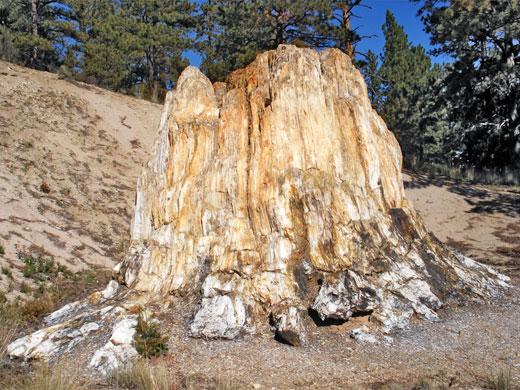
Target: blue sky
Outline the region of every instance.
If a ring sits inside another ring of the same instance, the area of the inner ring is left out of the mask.
[[[404,26],[404,30],[412,44],[416,45],[421,44],[428,50],[432,48],[429,42],[429,36],[425,33],[423,24],[417,14],[419,7],[419,3],[413,3],[408,0],[366,0],[364,3],[372,8],[358,7],[355,13],[361,17],[352,19],[352,28],[358,28],[359,35],[371,35],[375,34],[376,36],[362,40],[357,47],[357,52],[365,52],[369,49],[377,54],[381,53],[384,45],[384,37],[381,28],[385,21],[386,10],[388,9],[394,14],[396,19],[399,24]],[[201,60],[197,54],[193,53],[186,53],[191,65],[198,66]],[[434,62],[449,62],[449,57],[443,56],[436,58],[431,57]]]
[[[420,44],[426,48],[427,52],[432,49],[429,40],[429,35],[424,30],[424,26],[416,12],[420,9],[420,3],[413,3],[408,0],[367,0],[366,4],[372,8],[359,7],[355,12],[360,18],[354,18],[352,22],[353,28],[357,28],[360,35],[369,35],[376,34],[377,36],[365,39],[360,42],[357,47],[357,52],[365,52],[369,49],[377,54],[381,53],[384,45],[384,38],[381,27],[385,22],[387,9],[391,11],[394,15],[398,24],[403,25],[409,40],[414,45]],[[451,61],[448,56],[444,55],[437,58],[432,57],[433,62],[437,62],[441,63]]]

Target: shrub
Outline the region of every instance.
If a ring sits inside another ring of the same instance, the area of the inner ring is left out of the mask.
[[[159,324],[152,319],[148,320],[142,313],[140,313],[137,320],[136,331],[134,335],[133,344],[139,354],[145,358],[148,358],[160,355],[167,352],[168,348],[167,344],[168,340],[168,336],[162,334],[159,328]]]
[[[12,272],[8,267],[4,267],[4,265],[1,269],[1,273],[5,275],[10,279],[12,278]]]
[[[50,313],[57,308],[57,303],[58,299],[54,294],[44,293],[44,294],[35,299],[29,300],[21,305],[19,309],[23,317],[27,320],[33,320]]]
[[[36,257],[30,254],[22,252],[18,252],[18,258],[24,262],[23,276],[29,278],[39,281],[54,279],[61,273],[65,278],[72,276],[72,274],[65,266],[55,262],[54,257],[45,258],[40,255]]]
[[[4,255],[5,254],[5,250],[3,246],[1,244],[0,247],[0,255]]]
[[[30,289],[28,285],[23,281],[20,286],[20,291],[25,294],[28,294],[30,291]]]

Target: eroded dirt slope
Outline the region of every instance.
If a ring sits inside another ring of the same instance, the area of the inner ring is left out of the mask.
[[[4,292],[9,282],[21,280],[21,263],[18,257],[18,252],[35,252],[47,255],[75,270],[92,266],[111,267],[126,248],[134,200],[137,177],[150,152],[160,115],[161,106],[84,84],[60,80],[57,75],[28,69],[0,61],[0,242],[6,253],[0,256],[1,267],[12,265],[12,279],[3,277],[0,285]]]

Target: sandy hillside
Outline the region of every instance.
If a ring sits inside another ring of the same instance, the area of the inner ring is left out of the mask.
[[[60,80],[56,74],[36,71],[0,61],[0,242],[6,253],[0,256],[0,266],[5,267],[12,265],[13,282],[21,280],[19,252],[30,252],[54,256],[56,261],[67,264],[72,270],[92,266],[111,267],[119,258],[128,241],[137,177],[151,149],[162,106],[83,84]],[[0,289],[5,291],[8,277],[1,280]]]
[[[404,183],[407,197],[422,216],[427,226],[439,239],[453,248],[476,260],[492,265],[514,279],[520,283],[520,193],[511,191],[506,187],[496,187],[473,185],[440,178],[431,178],[421,175],[404,175]]]

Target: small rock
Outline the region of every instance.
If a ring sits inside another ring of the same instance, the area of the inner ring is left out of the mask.
[[[259,389],[261,388],[261,384],[256,383],[251,386],[255,389]]]
[[[39,191],[46,193],[46,194],[50,193],[51,190],[49,185],[45,182],[42,182],[39,189],[41,190]]]
[[[116,345],[126,344],[130,344],[136,331],[135,327],[137,324],[137,320],[134,318],[126,318],[121,321],[115,325],[110,341]]]
[[[104,374],[107,374],[126,364],[130,364],[138,358],[138,354],[134,347],[128,344],[119,345],[115,345],[109,341],[106,345],[96,351],[90,362],[90,367],[96,368]]]
[[[276,333],[284,342],[294,346],[301,346],[304,342],[304,329],[301,311],[297,307],[289,306],[277,310],[272,313],[272,321],[275,323]]]
[[[350,332],[350,337],[354,339],[359,342],[379,343],[377,337],[372,334],[368,333],[369,329],[365,326],[362,327],[354,329]]]

